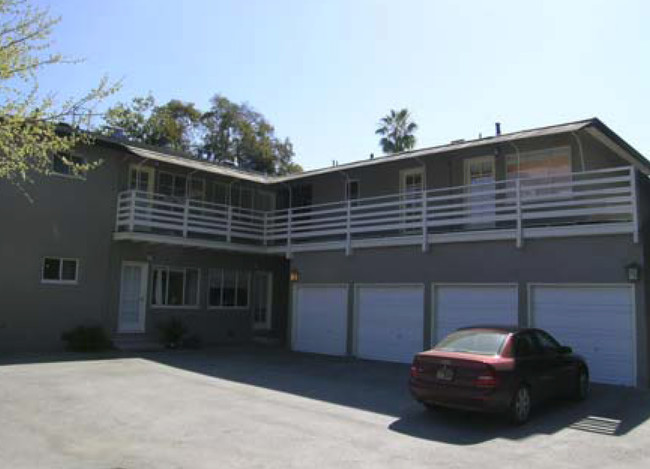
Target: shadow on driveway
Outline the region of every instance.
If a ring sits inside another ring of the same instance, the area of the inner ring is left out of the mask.
[[[594,384],[592,394],[586,402],[578,403],[559,401],[550,403],[537,411],[531,422],[521,427],[513,427],[501,417],[453,411],[428,411],[412,400],[407,388],[408,365],[311,355],[264,347],[225,347],[199,351],[154,352],[137,354],[83,355],[28,356],[0,359],[0,364],[39,363],[61,361],[124,358],[142,358],[158,364],[210,377],[254,386],[393,417],[388,430],[418,438],[459,445],[473,445],[497,438],[517,440],[540,434],[550,435],[565,429],[609,435],[614,438],[625,434],[646,421],[650,415],[650,393],[642,390]]]

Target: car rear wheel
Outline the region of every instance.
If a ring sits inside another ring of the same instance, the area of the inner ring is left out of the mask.
[[[510,409],[510,419],[514,424],[519,425],[526,423],[529,420],[532,407],[532,400],[529,387],[525,385],[521,385],[515,392],[512,401]]]
[[[576,400],[581,401],[585,400],[589,396],[590,387],[589,376],[587,370],[581,366],[578,371],[573,395],[572,397]]]

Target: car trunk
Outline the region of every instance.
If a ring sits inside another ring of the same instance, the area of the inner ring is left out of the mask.
[[[486,361],[479,357],[470,357],[465,354],[456,354],[448,353],[439,355],[431,352],[417,355],[414,361],[414,369],[415,376],[421,383],[466,387],[477,387],[477,381],[479,377],[494,376],[495,371],[490,363],[489,356]]]

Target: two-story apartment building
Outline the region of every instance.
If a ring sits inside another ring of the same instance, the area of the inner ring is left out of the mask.
[[[249,340],[258,334],[278,338],[294,350],[402,362],[458,327],[476,324],[519,324],[545,328],[588,358],[594,381],[644,386],[649,384],[648,275],[644,269],[650,248],[647,230],[650,163],[600,121],[587,120],[444,145],[279,177],[264,176],[123,141],[99,138],[92,147],[80,149],[77,157],[104,162],[82,179],[65,174],[40,179],[30,190],[33,202],[8,185],[1,186],[0,279],[0,349],[60,348],[60,332],[81,324],[100,323],[116,337],[157,337],[161,323],[178,317],[207,344]]]

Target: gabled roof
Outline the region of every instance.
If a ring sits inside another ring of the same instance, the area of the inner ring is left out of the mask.
[[[98,140],[119,146],[131,153],[140,157],[185,167],[263,184],[283,183],[313,176],[392,162],[432,156],[470,148],[512,143],[521,140],[576,132],[585,130],[646,175],[650,175],[650,162],[596,117],[573,122],[525,130],[477,139],[458,141],[447,144],[419,149],[334,166],[281,176],[270,176],[196,158],[192,156],[165,149],[99,136]]]

